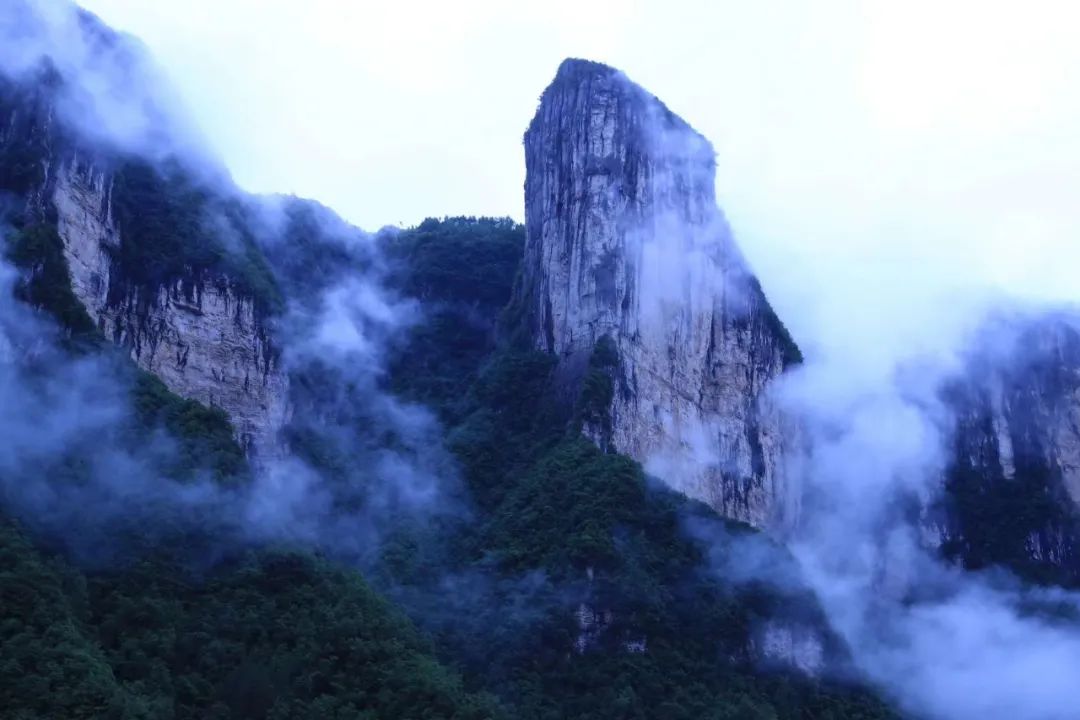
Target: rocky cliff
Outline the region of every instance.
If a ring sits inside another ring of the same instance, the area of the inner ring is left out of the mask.
[[[714,198],[714,152],[709,142],[655,98],[611,67],[572,59],[561,65],[526,133],[526,248],[523,270],[513,305],[530,344],[558,356],[565,386],[580,387],[598,344],[607,343],[616,351],[608,369],[613,389],[601,419],[585,423],[584,430],[605,448],[631,455],[676,489],[706,502],[724,515],[760,526],[782,524],[794,514],[797,504],[786,478],[782,450],[791,430],[768,399],[769,385],[800,355],[739,252]]]
[[[253,456],[264,459],[279,452],[275,435],[287,418],[288,383],[255,298],[239,289],[228,275],[185,274],[153,288],[130,283],[113,258],[123,241],[112,218],[110,173],[71,156],[57,164],[50,198],[75,294],[104,336],[126,349],[140,366],[158,376],[172,392],[227,411],[241,445]]]
[[[251,456],[264,458],[279,453],[276,437],[288,414],[288,384],[269,334],[267,305],[237,264],[220,260],[231,252],[227,235],[237,235],[239,219],[234,214],[223,229],[220,217],[209,212],[215,190],[210,186],[181,188],[187,195],[172,197],[176,183],[158,181],[138,184],[139,198],[126,194],[129,221],[126,228],[117,214],[117,176],[135,164],[150,178],[164,177],[150,161],[137,158],[114,137],[99,136],[97,123],[87,123],[74,110],[92,105],[97,116],[116,111],[77,95],[85,91],[80,67],[42,52],[50,45],[34,33],[55,32],[55,25],[25,23],[0,27],[0,38],[24,43],[16,65],[7,54],[0,70],[0,189],[4,194],[4,219],[16,228],[49,227],[59,238],[73,293],[102,335],[126,349],[141,367],[157,375],[172,392],[227,411],[239,442]],[[69,29],[95,60],[92,68],[134,62],[139,54],[127,48],[126,41],[84,13],[78,13]],[[172,174],[197,172],[173,159]]]
[[[1080,579],[1080,456],[1080,336],[1075,319],[1063,314],[1032,318],[1010,318],[990,324],[970,354],[961,376],[946,387],[943,397],[955,416],[951,460],[944,482],[943,501],[931,516],[932,534],[947,555],[973,568],[1002,564],[1031,579],[1052,582],[1075,582]]]

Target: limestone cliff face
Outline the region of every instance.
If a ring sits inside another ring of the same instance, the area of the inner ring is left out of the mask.
[[[931,515],[932,536],[948,554],[974,567],[1001,563],[1037,579],[1080,579],[1080,345],[1080,334],[1074,320],[1061,315],[1030,320],[1008,321],[989,329],[974,351],[962,377],[946,388],[945,397],[956,418],[952,448],[952,460],[945,481],[944,503]]]
[[[148,298],[143,288],[128,285],[116,273],[110,252],[122,243],[112,216],[111,181],[108,173],[74,156],[56,165],[50,198],[71,276],[72,288],[105,337],[128,350],[138,365],[158,376],[172,392],[227,411],[242,446],[257,459],[277,454],[276,434],[287,418],[288,382],[253,299],[238,292],[227,277],[192,276],[161,287]]]
[[[580,380],[598,343],[608,337],[615,348],[614,389],[607,422],[584,427],[599,444],[634,457],[673,487],[712,506],[722,514],[764,527],[784,522],[797,508],[783,468],[782,449],[791,431],[766,396],[770,384],[799,354],[741,257],[714,199],[714,154],[709,142],[657,100],[617,71],[596,63],[568,60],[560,68],[526,134],[526,257],[514,304],[532,345],[560,356],[560,372],[569,385]]]
[[[62,108],[66,80],[47,57],[38,65],[15,77],[0,72],[0,189],[4,194],[4,212],[19,223],[54,225],[62,243],[73,292],[103,335],[128,351],[138,365],[159,377],[175,394],[223,409],[231,418],[238,440],[252,458],[268,458],[280,452],[277,436],[288,415],[288,382],[270,338],[269,329],[250,292],[243,292],[226,272],[187,271],[153,288],[131,281],[116,258],[122,246],[140,239],[122,236],[113,210],[114,170],[124,152],[86,134]]]

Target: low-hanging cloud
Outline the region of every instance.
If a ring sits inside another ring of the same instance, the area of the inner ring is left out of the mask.
[[[805,452],[792,444],[803,497],[791,548],[860,670],[908,712],[934,718],[1062,718],[1074,716],[1078,694],[1067,678],[1080,648],[1079,597],[1071,592],[1026,586],[1003,571],[967,573],[938,556],[939,531],[927,514],[943,494],[957,412],[944,390],[978,369],[970,357],[992,358],[990,366],[1011,364],[1022,327],[1048,313],[1073,313],[1080,297],[1073,276],[1078,255],[1080,176],[1080,148],[1071,129],[1080,126],[1080,104],[1060,84],[1056,68],[1080,66],[1080,53],[1057,29],[1053,2],[1016,10],[963,2],[950,5],[869,3],[861,14],[832,2],[813,23],[767,22],[761,31],[798,35],[807,55],[795,65],[782,53],[771,64],[770,106],[725,106],[717,161],[721,196],[736,236],[782,318],[801,345],[807,361],[777,382],[770,399],[802,428]],[[730,577],[781,583],[787,574],[770,563],[747,562],[717,568]],[[689,227],[666,227],[667,247],[692,246]],[[668,268],[694,262],[685,249],[680,257],[665,257]],[[760,126],[748,122],[765,109],[773,111]],[[1010,48],[1031,53],[1016,62]],[[675,157],[693,151],[676,146]],[[808,35],[821,43],[803,46]]]
[[[849,2],[816,4],[810,20],[781,2],[762,5],[782,10],[746,31],[744,23],[726,23],[749,42],[766,43],[760,82],[742,82],[705,129],[719,144],[720,193],[738,239],[808,359],[779,389],[779,401],[806,426],[810,443],[804,480],[808,496],[794,550],[859,666],[907,709],[935,718],[1053,718],[1074,716],[1077,694],[1067,675],[1080,657],[1080,634],[1073,623],[1030,611],[1030,604],[1076,607],[1075,596],[958,571],[927,552],[918,519],[919,500],[939,494],[951,417],[938,392],[960,367],[960,357],[990,312],[1007,298],[1042,303],[1075,302],[1080,185],[1080,109],[1066,77],[1078,60],[1065,3],[868,3],[856,13]],[[363,514],[336,514],[336,488],[301,460],[286,460],[246,489],[227,490],[202,479],[182,484],[158,477],[153,458],[170,450],[164,436],[151,452],[95,447],[93,483],[76,489],[56,485],[47,473],[30,485],[5,478],[5,500],[32,503],[56,526],[110,516],[74,512],[76,508],[184,508],[188,514],[214,518],[247,540],[293,539],[314,545],[347,537],[349,553],[361,553],[377,540]],[[125,413],[123,385],[93,359],[70,360],[43,343],[42,321],[9,301],[12,272],[7,270],[1,301],[0,385],[7,397],[0,423],[11,440],[0,451],[2,467],[33,467],[61,448],[82,447]],[[332,368],[365,389],[375,387],[380,363],[370,333],[409,319],[409,307],[346,280],[304,313]],[[405,451],[377,457],[375,478],[416,477],[416,505],[429,505],[428,484],[441,460],[416,455],[434,422],[421,411],[376,393],[365,407],[408,439]],[[116,112],[97,126],[129,149],[154,145],[150,126],[140,112]],[[6,43],[5,69],[30,67],[34,46]],[[343,448],[355,446],[353,418],[332,425]],[[115,88],[89,75],[94,98],[108,98]],[[730,63],[716,71],[727,81],[750,64]],[[88,57],[85,45],[70,44],[74,64]],[[86,109],[85,99],[71,98],[71,108]],[[701,109],[674,105],[693,118]],[[87,116],[101,116],[95,99]]]
[[[284,544],[318,549],[359,563],[377,555],[387,513],[455,512],[454,503],[436,501],[457,476],[434,442],[439,427],[426,411],[398,402],[380,389],[386,344],[411,322],[414,306],[383,291],[371,239],[324,208],[303,201],[245,196],[216,168],[148,54],[134,38],[116,34],[68,2],[29,3],[18,0],[0,16],[0,77],[49,96],[42,99],[50,114],[36,119],[104,162],[131,154],[151,164],[168,159],[170,172],[194,176],[202,191],[218,199],[206,206],[201,229],[232,254],[244,253],[248,242],[259,241],[274,260],[286,251],[284,207],[305,208],[307,236],[333,246],[334,278],[319,277],[318,267],[287,266],[314,277],[276,321],[276,344],[285,347],[283,362],[292,373],[317,372],[328,387],[350,389],[335,406],[319,406],[318,428],[347,461],[346,478],[335,477],[296,452],[263,463],[245,484],[220,485],[207,468],[179,481],[168,472],[181,458],[177,442],[159,427],[138,444],[123,434],[136,417],[131,399],[134,366],[112,350],[74,356],[62,349],[63,334],[51,321],[15,300],[18,272],[0,263],[2,425],[8,441],[1,452],[4,507],[86,563],[114,563],[135,546],[132,536],[151,542],[179,532],[214,536],[220,553],[247,545]],[[3,197],[1,221],[23,215],[26,198]],[[4,246],[15,230],[3,224]]]
[[[202,166],[223,174],[221,163],[211,159],[207,144],[173,90],[170,81],[140,41],[131,36],[117,33],[68,0],[12,0],[0,16],[0,74],[18,81],[36,77],[44,91],[52,94],[59,121],[76,129],[83,139],[155,160],[177,155],[200,160]]]
[[[965,573],[939,560],[919,513],[942,493],[955,410],[942,399],[942,389],[965,370],[965,354],[1011,347],[1017,335],[1011,323],[989,323],[991,317],[1016,314],[1017,322],[1080,300],[1069,268],[1076,265],[1080,217],[1074,199],[1080,191],[1080,152],[1071,130],[1080,120],[1074,94],[1062,94],[1054,68],[1076,66],[1080,56],[1053,26],[1059,6],[1043,3],[1008,10],[995,4],[917,4],[907,7],[874,4],[819,33],[837,39],[819,105],[803,105],[805,122],[772,123],[774,148],[756,169],[734,149],[744,182],[726,178],[736,235],[763,273],[767,289],[802,345],[808,361],[778,387],[778,400],[799,419],[810,437],[803,481],[807,495],[794,550],[859,666],[907,710],[932,718],[1062,718],[1074,716],[1078,692],[1067,678],[1080,650],[1080,625],[1031,609],[1032,598],[1076,610],[1078,598],[1068,592],[1032,589],[994,574]],[[776,108],[792,111],[807,97],[781,87]],[[797,77],[821,70],[822,54],[810,53]]]
[[[296,305],[287,313],[293,351],[284,360],[292,373],[317,372],[326,395],[310,400],[309,414],[298,411],[302,421],[316,423],[320,441],[335,448],[343,462],[336,474],[300,453],[288,453],[261,463],[247,480],[222,484],[207,467],[176,477],[171,472],[182,456],[177,441],[162,427],[141,427],[132,402],[135,366],[111,348],[75,354],[63,347],[64,333],[48,317],[15,298],[20,273],[3,261],[0,273],[0,429],[6,440],[0,451],[0,504],[40,535],[66,549],[77,560],[93,565],[121,562],[140,547],[189,533],[203,538],[191,560],[202,563],[245,547],[279,545],[319,550],[349,562],[366,563],[376,560],[385,534],[395,521],[465,513],[465,505],[456,494],[457,472],[439,443],[440,427],[427,410],[398,401],[381,389],[383,343],[406,323],[393,301],[384,298],[374,278],[351,274],[347,287],[357,292],[351,296],[334,283],[307,308]],[[4,245],[15,230],[3,227]]]

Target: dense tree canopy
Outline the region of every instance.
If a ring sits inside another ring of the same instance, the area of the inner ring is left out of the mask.
[[[4,706],[12,717],[221,718],[837,718],[888,718],[891,712],[863,691],[783,674],[762,673],[748,649],[754,627],[766,617],[795,616],[826,629],[811,596],[798,588],[786,593],[752,583],[730,584],[710,564],[754,533],[656,485],[629,459],[605,452],[581,436],[581,428],[603,429],[615,356],[601,343],[578,394],[557,393],[555,359],[515,344],[502,311],[509,299],[523,244],[522,228],[507,220],[454,218],[379,237],[396,291],[421,298],[422,320],[395,350],[386,384],[404,398],[426,403],[438,412],[461,476],[460,512],[427,522],[402,517],[361,572],[301,550],[227,544],[209,525],[196,536],[126,528],[132,551],[105,565],[81,568],[31,542],[21,527],[5,520],[0,533]],[[170,394],[155,378],[130,370],[131,421],[116,430],[122,445],[162,432],[174,438],[179,449],[159,471],[177,480],[209,471],[220,484],[250,483],[249,471],[223,414]],[[57,263],[29,297],[76,330],[79,316],[62,291],[63,259],[48,228],[22,242],[20,260],[30,266]],[[278,267],[277,286],[318,288],[335,272],[333,266],[307,265],[288,252],[285,273]],[[309,452],[310,462],[349,463],[349,457]],[[61,467],[79,483],[77,448]],[[300,243],[311,226],[302,215],[291,220]],[[604,620],[584,628],[578,618],[583,606]],[[780,547],[774,547],[778,567],[791,562]],[[109,353],[101,343],[77,351]],[[155,541],[137,540],[143,530]]]

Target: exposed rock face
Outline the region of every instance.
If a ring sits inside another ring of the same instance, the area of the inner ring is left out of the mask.
[[[581,655],[596,644],[603,633],[613,623],[613,613],[609,610],[602,610],[583,602],[579,606],[575,613],[578,629],[578,633],[574,645],[576,651]]]
[[[1074,320],[1064,316],[1005,322],[988,329],[961,378],[946,389],[946,399],[956,415],[952,462],[945,480],[946,498],[936,514],[928,514],[933,532],[945,552],[974,567],[1000,563],[1036,578],[1058,580],[1080,577],[1080,510],[1080,334]]]
[[[133,359],[143,368],[157,375],[172,392],[227,411],[242,447],[260,459],[277,453],[276,434],[287,418],[288,382],[252,299],[236,292],[227,277],[182,279],[158,289],[154,298],[140,298],[141,288],[116,286],[124,280],[115,276],[109,250],[117,248],[121,241],[112,217],[111,182],[108,174],[73,157],[57,166],[51,198],[71,277],[73,291],[106,337],[129,350]]]
[[[762,627],[755,645],[756,654],[764,665],[790,669],[809,676],[819,676],[826,667],[826,648],[819,628],[795,623],[779,621],[770,621]]]
[[[526,256],[515,302],[533,346],[560,355],[562,376],[570,383],[579,381],[598,342],[609,336],[618,355],[608,426],[584,428],[601,445],[632,456],[675,488],[709,504],[724,515],[764,527],[784,523],[798,509],[783,466],[782,451],[791,430],[765,395],[771,381],[800,356],[736,247],[714,197],[714,154],[709,142],[657,100],[611,67],[570,59],[561,66],[526,134]]]
[[[280,452],[276,437],[288,414],[288,385],[266,326],[249,293],[239,293],[235,282],[226,274],[202,271],[184,274],[150,291],[126,278],[115,257],[124,242],[113,212],[113,169],[126,153],[95,133],[95,122],[76,116],[80,108],[100,109],[110,93],[92,103],[80,95],[85,67],[68,67],[36,54],[51,45],[38,34],[48,32],[47,24],[0,24],[0,40],[23,43],[22,64],[0,63],[0,192],[5,194],[3,211],[21,215],[20,223],[54,225],[62,242],[74,294],[105,337],[126,348],[141,367],[159,377],[174,393],[223,409],[229,415],[241,445],[253,458],[266,458]],[[79,51],[97,60],[87,68],[135,63],[138,57],[121,38],[84,13],[72,10],[71,21],[82,34]],[[163,146],[167,143],[163,126],[148,121]],[[157,117],[140,103],[139,95],[130,103]],[[37,12],[29,5],[19,4],[27,14]]]

